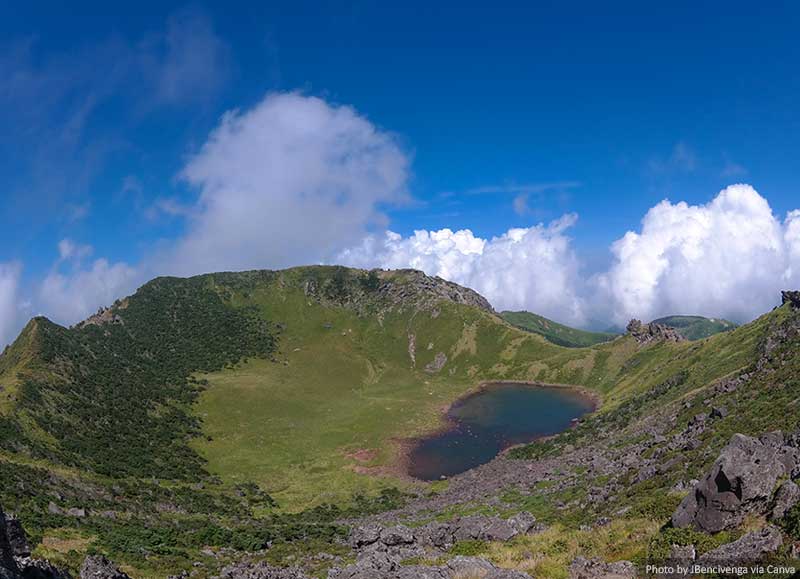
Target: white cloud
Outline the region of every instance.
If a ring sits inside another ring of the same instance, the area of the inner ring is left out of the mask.
[[[72,260],[78,262],[87,257],[93,252],[93,248],[89,245],[85,245],[79,244],[68,238],[64,238],[58,243],[59,257],[59,261],[67,261]]]
[[[784,223],[774,216],[768,202],[749,185],[733,185],[720,192],[718,196],[706,205],[689,205],[684,202],[673,204],[665,200],[649,210],[643,219],[640,233],[629,231],[611,247],[615,260],[609,271],[598,278],[600,304],[609,304],[611,319],[620,324],[632,317],[650,319],[669,314],[686,313],[730,318],[739,321],[746,321],[770,309],[776,302],[782,287],[800,282],[800,213],[791,212]]]
[[[86,318],[102,306],[109,305],[116,299],[131,293],[142,280],[140,271],[122,262],[111,264],[105,259],[96,259],[88,269],[77,269],[68,275],[54,271],[47,275],[39,287],[37,307],[56,322],[63,324],[71,324]]]
[[[18,296],[18,289],[20,273],[20,265],[13,263],[0,264],[0,352],[6,343],[13,341],[15,332],[18,330],[19,319]]]
[[[208,271],[251,268],[274,268],[320,261],[364,237],[370,225],[386,223],[379,206],[405,200],[409,161],[392,136],[380,130],[349,107],[332,105],[318,98],[292,93],[270,94],[251,110],[227,112],[203,147],[186,165],[181,177],[200,190],[200,197],[189,219],[189,232],[161,260],[164,268],[171,272],[190,274]]]
[[[789,266],[786,271],[784,277],[787,282],[796,284],[792,289],[797,289],[796,285],[800,285],[800,210],[795,210],[788,213],[785,222],[785,233],[784,235],[789,254]]]
[[[498,309],[526,309],[570,323],[580,324],[585,322],[585,313],[579,292],[581,287],[577,259],[564,232],[575,223],[577,217],[571,214],[549,224],[510,230],[498,237],[484,239],[477,237],[469,230],[453,231],[449,229],[429,232],[421,230],[406,238],[390,231],[382,238],[368,237],[359,245],[340,253],[338,260],[344,264],[362,267],[400,268],[407,267],[416,268],[472,288],[483,294]]]
[[[33,311],[41,312],[61,324],[71,324],[86,318],[100,308],[134,291],[138,285],[159,274],[188,275],[210,271],[282,267],[306,263],[319,263],[365,237],[369,226],[387,222],[379,207],[384,204],[406,201],[408,158],[393,138],[348,107],[333,106],[320,99],[293,93],[268,95],[250,111],[229,111],[200,151],[189,160],[181,176],[200,191],[197,200],[188,204],[173,198],[158,198],[148,212],[187,219],[187,233],[175,240],[163,242],[137,265],[100,259],[84,264],[94,249],[66,237],[58,243],[59,256],[48,275],[34,287]],[[0,269],[0,331],[18,331],[15,309],[17,275],[10,269]],[[124,183],[124,191],[138,193],[142,186],[133,177]]]

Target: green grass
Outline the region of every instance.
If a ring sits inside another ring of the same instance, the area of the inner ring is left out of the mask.
[[[402,311],[386,313],[379,324],[375,318],[360,316],[350,309],[323,306],[292,287],[268,286],[242,299],[258,306],[266,317],[283,325],[278,361],[255,359],[220,372],[204,375],[210,384],[194,410],[203,421],[205,438],[197,439],[193,445],[208,461],[208,469],[230,481],[255,480],[287,508],[298,508],[329,501],[341,501],[355,492],[371,492],[390,484],[402,486],[399,441],[438,427],[442,409],[486,378],[528,377],[528,365],[515,354],[513,342],[543,357],[559,353],[559,349],[503,325],[499,320],[472,308],[443,303],[436,318],[428,312]],[[439,351],[448,354],[448,362],[439,374],[429,374],[424,369]],[[416,335],[416,362],[413,367],[408,351],[409,333]]]
[[[612,340],[617,337],[617,334],[606,332],[592,332],[573,328],[558,323],[536,314],[525,311],[514,312],[510,311],[505,311],[500,314],[504,320],[513,325],[522,329],[542,335],[549,341],[555,344],[567,347],[587,347]]]
[[[280,349],[274,361],[256,359],[202,377],[210,382],[195,408],[207,438],[197,438],[192,445],[208,462],[207,469],[229,482],[256,481],[286,509],[300,509],[330,501],[339,502],[357,492],[374,492],[383,487],[408,485],[401,475],[402,441],[428,433],[441,425],[442,409],[486,380],[525,380],[583,386],[604,396],[603,414],[641,396],[639,405],[650,403],[646,392],[683,371],[687,374],[671,396],[677,396],[745,366],[751,360],[765,321],[699,343],[666,343],[640,349],[629,336],[587,348],[566,348],[555,345],[536,334],[522,331],[481,310],[452,303],[439,303],[435,312],[399,307],[374,315],[361,315],[357,308],[339,306],[309,298],[301,289],[308,269],[284,271],[279,281],[234,294],[231,300],[239,306],[257,307],[263,317],[281,326]],[[430,374],[423,369],[441,351],[449,358],[440,373]],[[414,365],[408,351],[410,333],[415,336],[416,348]],[[642,410],[628,405],[617,421]]]
[[[101,550],[138,571],[133,576],[164,576],[197,561],[204,545],[244,549],[269,539],[276,540],[275,562],[290,563],[320,550],[335,549],[338,518],[395,508],[406,499],[397,490],[419,485],[403,478],[399,465],[403,441],[438,428],[444,408],[485,381],[519,380],[582,386],[602,396],[602,409],[581,425],[547,441],[521,447],[511,454],[524,459],[558,455],[566,446],[591,443],[599,428],[622,433],[614,445],[625,448],[625,427],[671,404],[678,409],[676,429],[703,408],[704,390],[716,380],[753,364],[766,332],[790,319],[787,305],[745,326],[700,341],[639,346],[627,335],[586,347],[561,347],[537,333],[524,331],[480,308],[415,295],[413,272],[363,272],[334,267],[311,267],[283,271],[209,275],[185,280],[162,278],[114,308],[125,324],[68,329],[37,319],[0,358],[0,460],[0,502],[17,510],[40,550],[74,568],[83,550]],[[540,576],[563,576],[566,564],[577,552],[611,559],[644,557],[654,535],[680,497],[668,491],[679,477],[701,474],[733,432],[756,434],[776,428],[796,429],[800,390],[800,358],[783,356],[751,386],[717,398],[731,413],[716,423],[701,449],[680,455],[687,468],[638,483],[625,474],[625,492],[599,510],[557,506],[580,504],[591,482],[580,471],[581,483],[558,492],[542,487],[537,494],[503,493],[508,509],[527,510],[553,526],[546,533],[505,545],[485,545],[488,555],[501,565],[533,570]],[[476,502],[429,513],[437,520],[471,512],[510,515],[491,503]],[[120,511],[116,520],[92,515],[81,521],[47,512],[53,496],[62,508],[85,507],[91,512]],[[580,526],[623,506],[632,506],[628,516],[596,532],[581,532]],[[383,283],[405,292],[402,304],[381,296]],[[439,373],[424,370],[442,352],[448,360]],[[442,492],[448,482],[425,486],[426,493]],[[414,362],[409,353],[409,335],[416,343]],[[538,548],[536,561],[526,554]]]

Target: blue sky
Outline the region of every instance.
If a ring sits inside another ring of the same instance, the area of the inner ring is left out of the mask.
[[[422,259],[394,246],[370,253],[349,251],[368,235],[381,239],[387,229],[407,240],[416,230],[468,229],[482,241],[541,223],[540,237],[568,245],[552,274],[579,286],[568,308],[538,297],[561,289],[528,283],[516,299],[504,300],[502,285],[519,281],[507,276],[482,289],[503,306],[538,307],[546,313],[582,325],[683,306],[677,295],[662,296],[686,274],[668,256],[677,251],[686,262],[685,238],[654,252],[670,263],[659,273],[636,271],[646,287],[619,287],[613,273],[625,260],[611,246],[628,231],[643,232],[645,216],[664,199],[716,215],[709,205],[727,185],[750,183],[769,204],[766,236],[780,237],[771,289],[794,279],[797,271],[787,213],[797,208],[800,152],[800,46],[796,40],[800,11],[797,3],[675,2],[658,5],[636,2],[403,3],[361,2],[183,3],[141,2],[134,10],[118,11],[110,3],[4,5],[0,13],[0,161],[0,261],[9,280],[2,333],[11,334],[28,315],[41,312],[67,323],[156,273],[194,273],[226,265],[226,252],[214,260],[175,261],[199,223],[219,222],[219,236],[234,225],[209,215],[227,193],[209,190],[222,176],[187,178],[186,172],[227,111],[253,112],[272,94],[293,93],[300,99],[316,98],[333,112],[344,106],[390,144],[376,162],[405,164],[382,191],[357,203],[358,219],[341,221],[354,235],[332,236],[300,252],[250,253],[245,246],[274,243],[272,238],[240,240],[247,259],[231,261],[230,267],[281,267],[297,262],[349,260],[360,265],[416,264],[466,283],[486,276],[480,268],[521,269],[535,278],[538,265],[525,251],[520,266],[476,264],[467,250],[464,265]],[[271,196],[272,204],[253,203],[266,213],[310,211],[285,200],[305,190],[272,193],[277,186],[268,172],[246,184],[247,194]],[[683,307],[712,315],[754,316],[757,312],[705,300],[697,287]],[[352,191],[383,186],[371,176],[354,176]],[[307,186],[328,192],[338,183],[327,174]],[[276,114],[291,116],[303,102],[285,102]],[[737,255],[722,252],[713,264],[737,262]],[[731,287],[763,290],[749,277]],[[756,206],[747,199],[737,205],[740,217]],[[215,245],[235,242],[213,237],[196,243]],[[93,267],[102,258],[118,275]],[[547,225],[575,213],[568,226]],[[293,215],[294,229],[302,228],[303,216]],[[376,143],[366,140],[359,151],[371,150]]]

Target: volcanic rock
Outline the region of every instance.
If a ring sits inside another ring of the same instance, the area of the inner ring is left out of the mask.
[[[739,434],[734,435],[728,445],[724,448],[711,470],[696,486],[693,492],[686,496],[672,516],[672,525],[678,528],[691,526],[699,530],[713,533],[738,526],[748,513],[767,514],[770,500],[778,480],[791,474],[800,462],[800,453],[796,446],[787,444],[784,436],[779,432],[764,435],[757,439]]]

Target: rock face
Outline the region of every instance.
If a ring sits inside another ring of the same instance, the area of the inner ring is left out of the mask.
[[[636,341],[639,345],[646,345],[654,342],[663,341],[679,342],[687,340],[676,330],[666,325],[654,323],[644,324],[639,319],[634,319],[629,322],[626,329]]]
[[[366,525],[355,527],[351,533],[350,544],[355,551],[383,552],[395,557],[405,558],[418,556],[425,553],[426,549],[445,551],[459,541],[475,540],[488,541],[506,541],[518,536],[541,530],[534,517],[525,511],[509,519],[489,516],[470,516],[457,518],[450,522],[433,522],[412,530],[403,525],[384,527],[377,525]]]
[[[390,273],[401,275],[404,280],[400,283],[392,281],[382,283],[379,289],[380,293],[391,301],[396,303],[404,301],[410,298],[417,300],[421,299],[432,304],[442,299],[456,303],[469,305],[491,313],[495,312],[488,300],[473,290],[445,280],[439,277],[428,276],[420,270],[406,269],[398,270]]]
[[[532,579],[528,574],[516,571],[507,570],[498,568],[489,562],[479,558],[458,556],[440,566],[402,565],[384,554],[373,554],[362,558],[355,564],[342,569],[332,569],[328,574],[329,579],[469,579],[473,577],[483,579]]]
[[[16,579],[20,577],[20,573],[16,563],[13,557],[13,552],[11,544],[8,535],[7,519],[1,507],[0,510],[0,579]]]
[[[68,573],[57,568],[45,560],[34,559],[30,558],[30,551],[25,533],[19,521],[12,517],[7,517],[0,506],[0,579],[72,579]]]
[[[385,527],[374,524],[358,526],[353,529],[350,538],[350,545],[357,553],[357,563],[341,569],[333,569],[329,575],[330,579],[451,579],[475,576],[484,579],[528,579],[527,574],[497,568],[485,560],[458,556],[442,566],[411,566],[401,564],[404,560],[416,557],[442,558],[449,548],[459,541],[477,540],[488,541],[507,541],[519,535],[542,529],[531,514],[524,512],[506,520],[498,517],[472,516],[458,518],[450,522],[435,522],[413,529],[400,525]]]
[[[758,531],[748,533],[736,541],[726,544],[706,553],[697,559],[697,563],[704,566],[721,565],[744,565],[762,561],[766,556],[777,552],[783,543],[781,532],[775,526],[768,526]]]
[[[219,579],[308,579],[308,577],[299,570],[288,568],[277,568],[270,565],[265,562],[257,563],[237,563],[224,568],[220,573]]]
[[[18,558],[17,562],[23,579],[71,579],[71,575],[67,572],[59,569],[46,560],[32,559],[28,556],[23,558]]]
[[[571,564],[569,569],[570,579],[634,579],[638,578],[636,566],[632,563],[627,561],[623,561],[612,563],[605,563],[597,559],[587,559],[583,557],[577,557]]]
[[[764,515],[769,512],[770,500],[778,480],[782,477],[797,476],[800,459],[796,436],[785,437],[780,431],[764,435],[757,439],[739,434],[734,435],[729,443],[723,450],[711,470],[696,486],[693,492],[686,496],[672,516],[672,525],[679,528],[690,526],[702,531],[713,533],[738,526],[747,514],[754,513]]]
[[[130,579],[130,577],[119,569],[115,564],[102,555],[96,556],[87,556],[80,569],[80,579]]]
[[[789,303],[792,307],[796,309],[800,309],[800,291],[782,291],[782,304],[786,304]]]
[[[781,520],[785,514],[797,504],[800,503],[800,487],[792,481],[785,481],[775,494],[771,515],[772,520]]]

